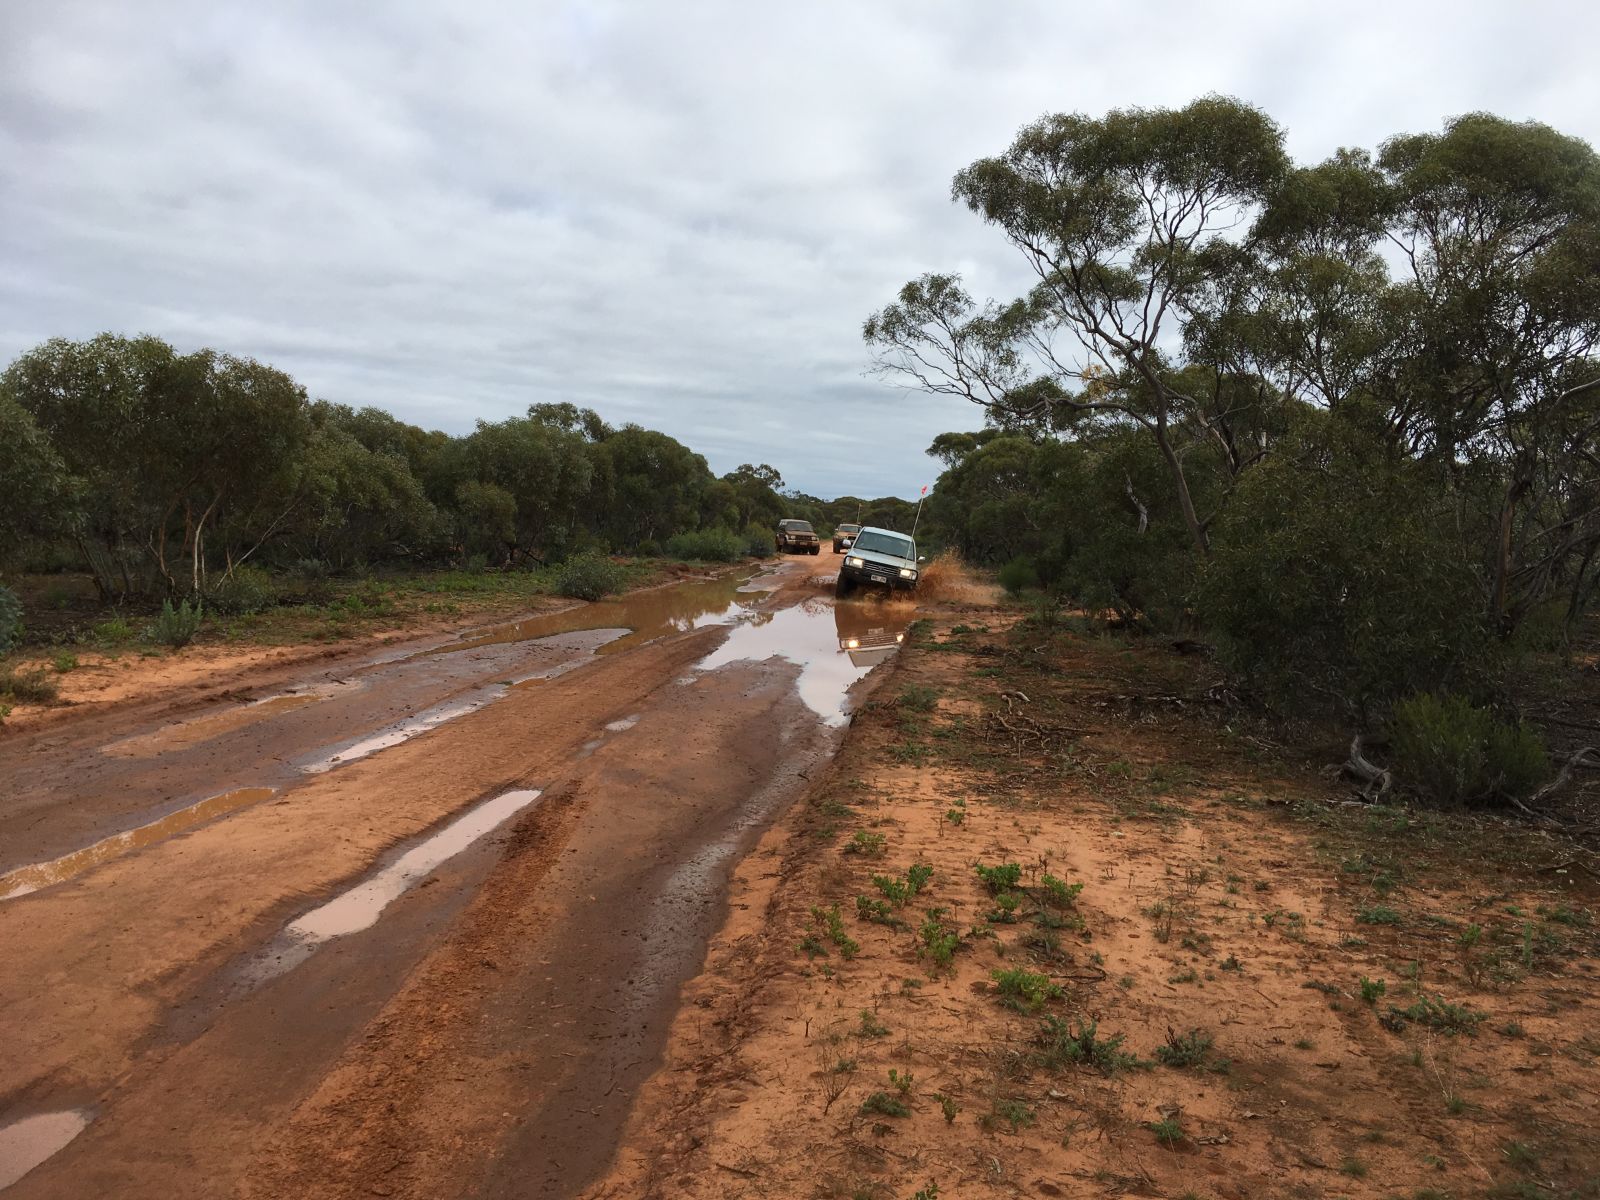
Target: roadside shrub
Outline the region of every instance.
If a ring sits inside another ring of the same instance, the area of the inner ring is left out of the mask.
[[[59,683],[43,666],[29,669],[0,669],[0,695],[20,702],[47,703],[56,699],[59,693]]]
[[[177,649],[188,645],[196,635],[202,622],[202,606],[198,604],[192,607],[186,599],[175,610],[169,598],[163,602],[162,611],[147,632],[148,640]]]
[[[20,638],[22,627],[21,617],[22,609],[20,601],[10,589],[0,586],[0,654],[7,653]]]
[[[1026,558],[1019,557],[1001,566],[998,572],[998,581],[1008,594],[1014,597],[1019,595],[1027,589],[1039,586],[1039,574],[1032,562]]]
[[[561,566],[554,581],[554,588],[558,594],[588,601],[595,601],[622,589],[626,578],[624,570],[605,556],[597,553],[585,553],[568,558]]]
[[[765,558],[774,556],[776,552],[771,533],[757,527],[749,527],[743,535],[744,541],[744,551],[746,555],[758,558]]]
[[[1536,734],[1521,723],[1509,724],[1459,695],[1423,693],[1397,703],[1391,728],[1395,774],[1400,785],[1427,800],[1446,805],[1486,805],[1508,797],[1520,799],[1530,795],[1548,777],[1549,765],[1544,746]]]
[[[303,603],[325,606],[335,598],[331,567],[326,561],[314,558],[298,560],[292,567],[296,588]]]
[[[733,562],[744,556],[745,545],[743,540],[725,528],[717,527],[709,529],[682,532],[670,538],[666,544],[667,554],[676,559],[687,561]]]
[[[1454,527],[1454,507],[1430,466],[1395,456],[1348,418],[1308,419],[1282,449],[1245,475],[1214,532],[1211,555],[1197,589],[1197,609],[1224,662],[1279,706],[1365,716],[1410,693],[1462,686],[1492,677],[1498,655],[1476,605],[1463,600],[1480,590]]]
[[[277,583],[265,569],[245,564],[237,568],[214,584],[204,598],[206,606],[216,613],[233,616],[242,616],[261,612],[276,605],[280,597]]]
[[[647,558],[657,558],[662,556],[662,546],[654,539],[645,539],[637,544],[634,552],[636,557]]]

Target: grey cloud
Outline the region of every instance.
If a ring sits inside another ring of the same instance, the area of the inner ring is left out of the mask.
[[[389,408],[405,419],[458,432],[541,401],[567,399],[674,433],[724,471],[742,461],[769,461],[808,492],[914,495],[935,469],[921,452],[935,433],[980,422],[970,405],[896,390],[865,376],[860,321],[921,270],[960,268],[976,291],[1008,296],[1027,282],[994,233],[947,201],[950,175],[1044,111],[1177,104],[1212,89],[1244,96],[1285,123],[1294,154],[1307,160],[1478,107],[1543,120],[1595,141],[1600,87],[1582,59],[1600,20],[1572,4],[1150,4],[1095,8],[1036,0],[999,4],[846,0],[791,6],[703,3],[220,4],[10,0],[0,21],[0,360],[50,336],[138,330],[261,357],[294,373],[316,396]]]

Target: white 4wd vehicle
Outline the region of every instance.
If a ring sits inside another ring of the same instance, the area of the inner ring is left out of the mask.
[[[862,586],[885,586],[891,589],[912,590],[916,587],[920,565],[914,540],[907,535],[880,528],[867,526],[861,528],[841,565],[836,585],[836,595],[843,598]]]

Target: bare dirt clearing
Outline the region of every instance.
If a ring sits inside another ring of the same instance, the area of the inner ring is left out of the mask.
[[[732,912],[674,1026],[666,1069],[646,1087],[620,1161],[590,1195],[906,1197],[1020,1195],[1546,1197],[1591,1195],[1600,1184],[1600,1028],[1593,858],[1525,826],[1340,804],[1350,793],[1208,700],[1206,670],[1164,648],[1017,628],[991,611],[944,611],[918,632],[819,788],[770,833],[736,878]]]

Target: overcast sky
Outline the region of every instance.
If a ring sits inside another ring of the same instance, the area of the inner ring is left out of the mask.
[[[186,349],[204,345],[264,359],[294,374],[315,397],[386,408],[405,420],[458,433],[542,401],[567,400],[668,432],[707,456],[716,471],[765,460],[805,492],[914,495],[936,470],[922,452],[936,432],[981,425],[976,409],[866,379],[860,322],[921,271],[960,269],[978,294],[1015,295],[1025,276],[997,234],[948,201],[949,177],[1044,112],[1177,105],[1212,90],[1256,102],[1288,128],[1291,154],[1304,162],[1478,108],[1542,121],[1600,143],[1599,7],[1591,3],[1264,3],[830,2],[436,3],[0,0],[0,365],[49,336],[152,332]]]

